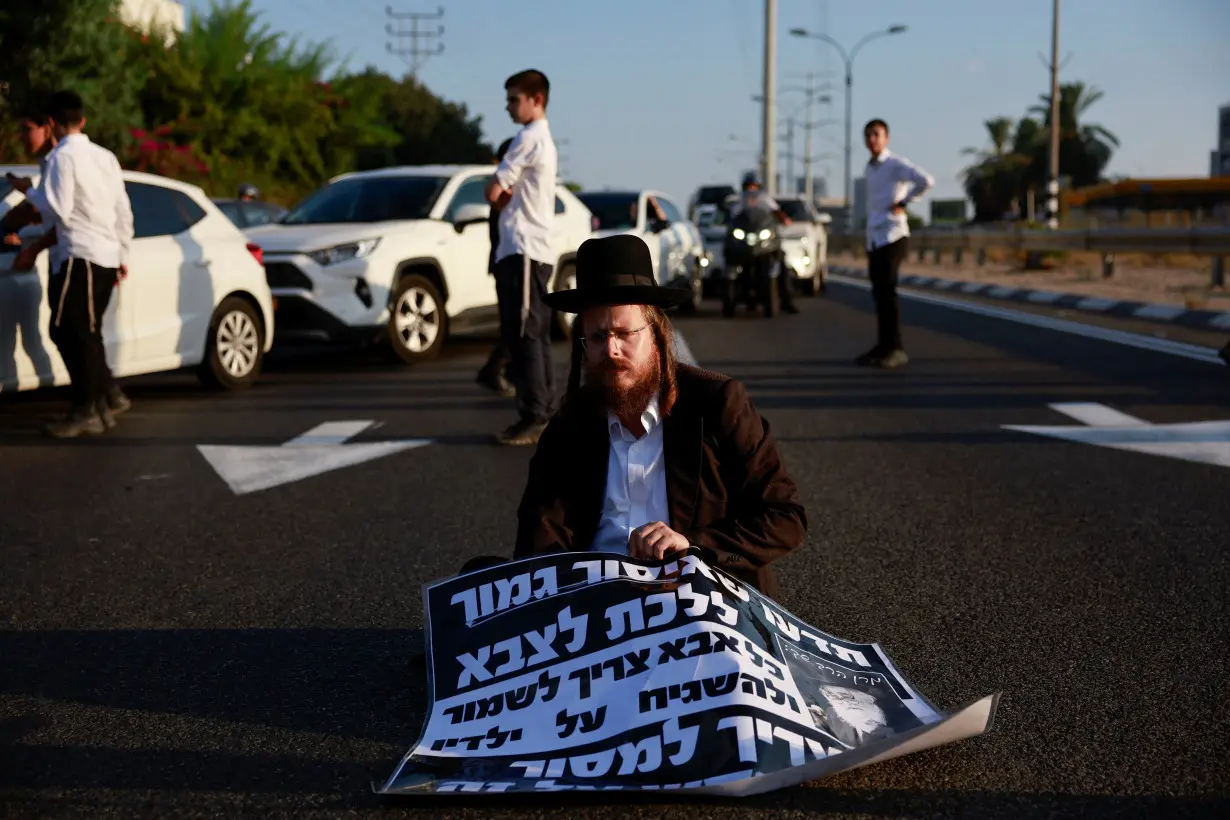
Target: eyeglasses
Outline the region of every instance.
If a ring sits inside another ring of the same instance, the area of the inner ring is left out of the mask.
[[[622,351],[629,350],[636,342],[638,333],[646,329],[649,325],[644,325],[636,329],[615,331],[598,331],[582,336],[580,340],[582,348],[587,350],[592,346],[597,350],[605,349],[610,339],[614,336],[618,348]]]

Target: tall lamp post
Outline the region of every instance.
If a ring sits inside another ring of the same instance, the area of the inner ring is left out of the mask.
[[[848,52],[838,41],[823,33],[814,33],[802,28],[794,28],[790,30],[791,36],[820,40],[832,45],[839,51],[845,66],[846,136],[844,153],[845,189],[847,232],[852,232],[854,221],[852,195],[851,159],[852,141],[852,67],[853,61],[858,52],[867,42],[880,37],[904,33],[907,29],[906,25],[894,25],[884,30],[873,32],[865,36]]]

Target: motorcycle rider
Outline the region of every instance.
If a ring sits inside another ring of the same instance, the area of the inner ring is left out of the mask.
[[[745,211],[754,218],[772,214],[782,226],[789,226],[792,222],[775,200],[762,191],[761,180],[756,172],[748,172],[743,177],[741,186],[742,194],[732,207],[730,213],[731,220]],[[790,276],[784,265],[784,252],[779,252],[777,262],[780,270],[777,279],[782,311],[796,315],[799,311],[794,303]]]

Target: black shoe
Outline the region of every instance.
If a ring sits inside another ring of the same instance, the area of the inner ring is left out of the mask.
[[[478,384],[505,398],[515,397],[516,393],[515,387],[500,373],[495,373],[483,370],[479,373],[476,379]]]
[[[74,438],[83,435],[99,435],[105,432],[106,428],[102,420],[95,409],[91,408],[90,410],[79,409],[73,412],[65,419],[49,423],[44,429],[45,434],[50,437],[59,439]]]
[[[881,349],[878,345],[867,352],[858,357],[855,361],[859,366],[874,366],[881,356]]]
[[[904,350],[897,348],[883,355],[873,362],[874,366],[884,369],[894,369],[902,366],[908,363],[909,358]]]
[[[1230,342],[1224,347],[1222,348],[1218,355],[1228,365],[1230,365]]]
[[[97,402],[95,406],[96,411],[105,429],[111,429],[116,426],[115,413],[111,408],[108,401],[104,399]]]
[[[113,385],[107,392],[106,399],[106,404],[108,409],[112,415],[119,415],[129,410],[132,405],[131,401],[117,385]]]
[[[496,436],[496,442],[503,445],[516,446],[536,445],[547,425],[545,422],[537,422],[522,420],[506,429]]]

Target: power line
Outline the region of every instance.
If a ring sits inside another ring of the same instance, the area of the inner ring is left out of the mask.
[[[397,38],[399,44],[395,47],[392,42],[385,43],[389,52],[402,57],[410,67],[410,77],[416,79],[420,68],[427,58],[444,53],[444,42],[438,42],[434,50],[426,47],[423,41],[441,37],[445,31],[442,23],[436,31],[420,31],[420,21],[441,20],[445,12],[442,6],[433,14],[410,12],[395,12],[391,6],[386,6],[386,14],[391,22],[386,24],[386,33],[391,37]],[[409,22],[409,32],[401,24]],[[403,41],[409,39],[408,45]]]

